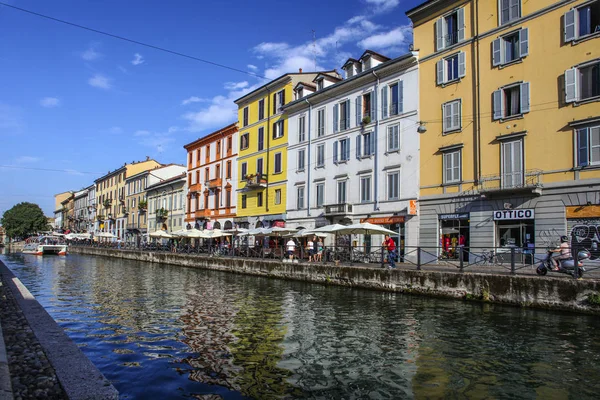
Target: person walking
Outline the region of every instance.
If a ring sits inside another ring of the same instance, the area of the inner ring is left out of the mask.
[[[286,244],[287,249],[287,253],[290,260],[293,260],[296,244],[295,242],[291,237]]]
[[[395,242],[389,235],[385,235],[385,239],[382,245],[383,248],[388,251],[388,256],[389,268],[392,269],[396,268],[395,262],[396,252],[396,246]]]
[[[314,250],[315,246],[314,239],[309,238],[308,240],[306,249],[307,249],[309,256],[308,261],[309,263],[315,261],[315,252]]]
[[[322,238],[319,238],[317,244],[317,254],[316,256],[318,261],[321,262],[322,262],[322,258],[323,252],[324,247]]]

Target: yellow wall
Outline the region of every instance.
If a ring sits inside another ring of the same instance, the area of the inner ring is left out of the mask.
[[[55,210],[58,210],[62,208],[62,202],[67,199],[72,195],[72,192],[65,192],[63,193],[57,194],[53,197],[55,197]]]
[[[600,37],[596,37],[576,44],[562,44],[563,32],[562,18],[565,12],[574,6],[586,2],[582,0],[561,7],[528,20],[499,28],[497,1],[479,2],[479,46],[481,134],[481,176],[500,175],[500,143],[495,140],[497,136],[526,131],[524,142],[524,170],[543,169],[542,183],[546,183],[576,179],[574,168],[574,133],[568,122],[600,115],[599,102],[584,104],[576,107],[564,103],[564,71],[580,63],[600,57]],[[474,2],[457,1],[444,9],[414,22],[415,46],[422,61],[420,65],[420,119],[426,122],[427,132],[420,136],[421,161],[421,196],[470,190],[476,177],[474,143],[476,124],[474,101],[476,94],[476,41],[470,41],[475,35]],[[501,87],[518,81],[530,82],[530,111],[520,118],[503,121],[492,121],[492,93]],[[492,66],[491,44],[494,39],[520,28],[529,28],[529,54],[519,62],[500,68]],[[460,6],[465,8],[465,40],[461,46],[435,53],[435,21],[446,12]],[[436,86],[435,62],[459,50],[466,52],[466,76],[459,82],[444,87]],[[442,154],[437,150],[441,147],[462,143],[464,147],[462,151],[462,186],[442,187]],[[462,98],[462,132],[443,135],[441,103]],[[559,2],[547,0],[522,1],[522,17]],[[580,172],[579,178],[599,178],[600,171]]]

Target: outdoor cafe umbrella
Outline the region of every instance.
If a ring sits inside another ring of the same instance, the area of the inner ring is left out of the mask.
[[[317,233],[338,233],[337,230],[345,227],[347,226],[339,224],[335,223],[337,224],[326,225],[318,228],[312,229],[312,232]]]
[[[340,234],[359,234],[368,235],[379,234],[396,235],[399,233],[385,228],[381,226],[366,222],[364,223],[359,223],[346,226],[342,226],[333,230],[333,233]]]
[[[171,234],[174,236],[181,237],[185,237],[188,231],[187,229],[180,229],[180,230],[172,232]]]
[[[297,232],[290,235],[285,235],[287,236],[299,238],[304,237],[316,236],[321,238],[328,237],[327,233],[321,232],[316,232],[313,230],[306,229],[302,229]]]
[[[194,229],[187,230],[187,231],[184,236],[188,238],[207,238],[209,237],[206,232],[193,228]]]
[[[232,233],[225,232],[219,229],[213,229],[215,230],[210,230],[207,232],[205,233],[209,236],[207,237],[212,239],[214,238],[218,238],[226,236],[232,236]]]
[[[176,237],[163,230],[158,230],[160,231],[156,231],[149,234],[150,237],[155,238],[159,238],[168,239]]]

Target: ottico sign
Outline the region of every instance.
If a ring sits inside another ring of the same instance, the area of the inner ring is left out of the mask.
[[[534,219],[534,209],[518,209],[516,210],[504,210],[494,211],[493,216],[493,220],[519,220]]]

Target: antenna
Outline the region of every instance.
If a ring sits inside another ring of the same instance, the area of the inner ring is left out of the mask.
[[[313,50],[314,69],[315,72],[317,70],[316,55],[316,36],[314,28],[312,31],[313,41],[313,46],[312,44]]]

